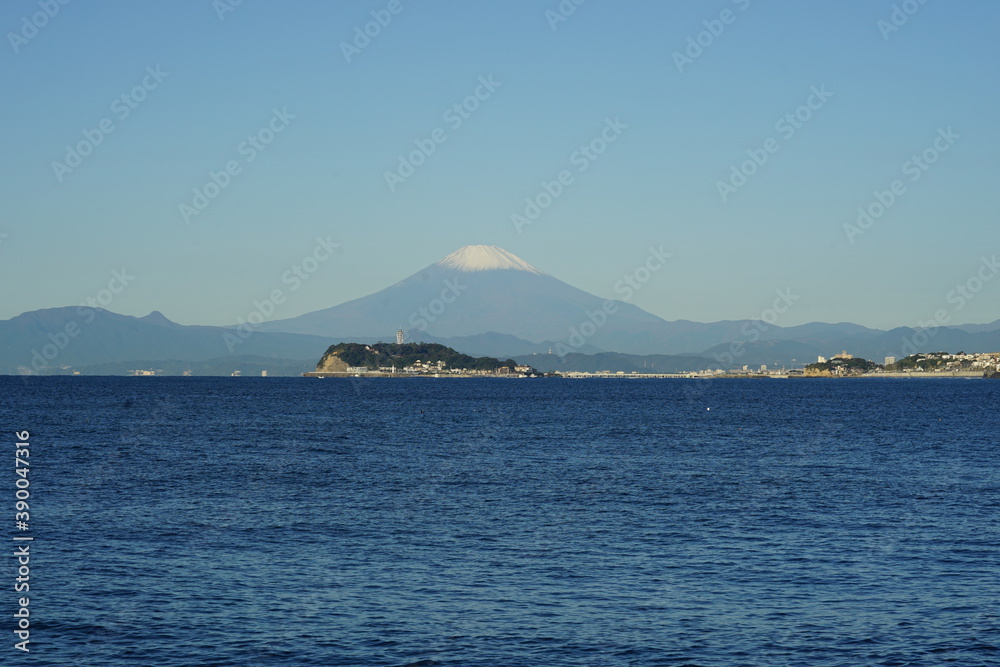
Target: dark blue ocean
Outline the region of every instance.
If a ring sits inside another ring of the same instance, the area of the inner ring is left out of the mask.
[[[983,380],[595,380],[0,377],[1,417],[11,453],[15,431],[31,431],[31,653],[14,650],[16,560],[8,557],[3,582],[0,664],[89,666],[418,665],[481,666],[1000,665],[1000,382]],[[14,462],[7,456],[1,492],[8,545],[13,545]]]

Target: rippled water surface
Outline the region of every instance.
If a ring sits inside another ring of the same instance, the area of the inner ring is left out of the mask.
[[[0,378],[4,429],[32,431],[32,638],[30,658],[12,649],[12,622],[4,622],[0,661],[41,665],[525,665],[1000,665],[999,382],[980,380],[362,380],[255,378],[76,378]],[[6,582],[2,609],[14,609],[15,596]]]

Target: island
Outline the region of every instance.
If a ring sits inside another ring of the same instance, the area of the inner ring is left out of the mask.
[[[428,343],[385,343],[365,344],[340,342],[329,347],[318,362],[314,372],[303,373],[305,377],[535,377],[543,375],[530,366],[519,364],[510,358],[503,361],[490,357],[472,357],[440,344]]]

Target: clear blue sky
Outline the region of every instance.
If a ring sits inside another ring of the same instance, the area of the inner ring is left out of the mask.
[[[609,298],[616,282],[646,261],[649,246],[663,246],[674,258],[635,294],[634,303],[666,319],[720,320],[757,316],[786,287],[800,298],[778,324],[847,320],[882,328],[913,324],[946,307],[948,292],[977,274],[982,257],[1000,253],[996,198],[1000,141],[1000,4],[990,1],[902,3],[917,11],[891,33],[878,25],[892,20],[894,1],[804,2],[800,0],[679,2],[588,0],[552,29],[557,0],[486,2],[400,0],[402,10],[348,63],[340,47],[392,2],[244,1],[221,18],[212,0],[69,2],[34,32],[23,23],[42,10],[37,0],[0,5],[0,79],[3,83],[0,239],[0,319],[38,308],[74,305],[98,294],[123,266],[134,277],[108,309],[138,316],[155,309],[184,324],[232,324],[277,287],[288,296],[273,317],[290,317],[368,294],[402,279],[465,244],[497,244],[568,283]],[[565,168],[574,180],[541,216],[518,232],[510,218]],[[439,127],[447,139],[392,192],[383,174]],[[952,322],[985,322],[1000,318],[1000,276],[953,314]],[[178,208],[232,160],[241,170],[205,209],[186,222]],[[844,227],[898,178],[906,189],[879,219],[850,243]],[[281,277],[315,249],[318,235],[342,244],[294,293]],[[717,186],[770,137],[778,150],[724,202]],[[579,146],[599,137],[608,117],[628,126],[582,174],[572,159]],[[960,136],[915,182],[903,165],[949,127]],[[476,91],[481,76],[501,84],[456,129],[444,112]],[[114,128],[70,173],[53,166],[106,119]],[[775,124],[822,86],[832,93],[790,137]],[[674,56],[727,9],[722,32],[679,71]],[[277,108],[295,116],[251,162],[244,140],[268,126]],[[114,101],[146,82],[133,109]]]

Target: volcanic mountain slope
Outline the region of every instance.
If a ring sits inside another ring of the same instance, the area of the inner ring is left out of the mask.
[[[518,257],[496,246],[473,245],[466,246],[407,278],[374,294],[292,319],[268,323],[260,328],[264,330],[337,337],[391,337],[398,328],[408,329],[408,338],[424,333],[441,339],[492,333],[507,334],[527,341],[563,343],[575,348],[580,342],[596,348],[628,352],[660,352],[669,324],[662,319],[626,302],[616,300],[606,309],[606,300],[571,286],[537,269]]]

